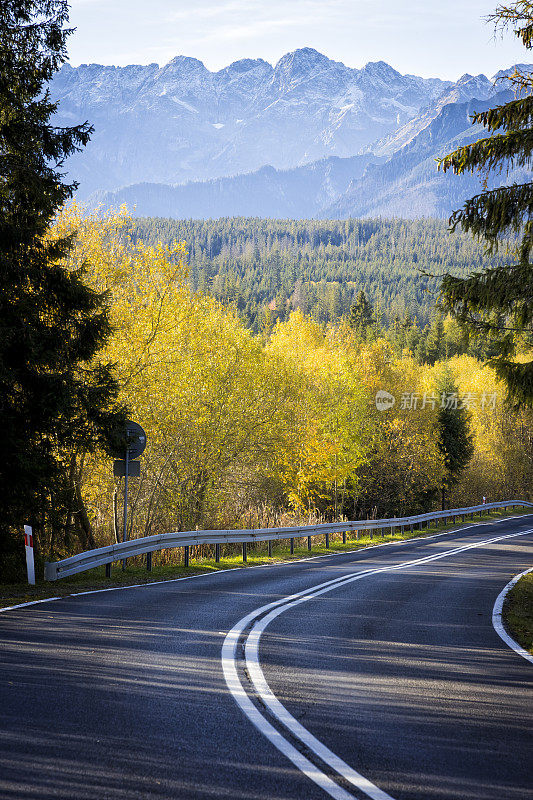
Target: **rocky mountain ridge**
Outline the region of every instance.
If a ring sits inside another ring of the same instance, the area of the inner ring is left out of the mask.
[[[80,181],[79,198],[93,205],[116,206],[124,202],[139,215],[190,217],[254,216],[287,218],[363,216],[444,217],[482,187],[477,177],[467,176],[460,179],[437,172],[435,158],[484,134],[480,126],[471,126],[472,113],[511,98],[504,79],[515,67],[499,72],[492,80],[483,75],[464,75],[455,83],[401,74],[382,61],[370,63],[358,71],[332,60],[308,47],[284,55],[274,67],[262,60],[244,59],[212,73],[197,59],[178,56],[165,66],[104,67],[100,65],[64,66],[53,83],[53,96],[60,101],[57,121],[66,125],[88,118],[96,129],[88,148],[68,161],[71,176]]]
[[[115,67],[97,65],[63,66],[52,83],[52,97],[60,102],[56,123],[70,124],[88,119],[96,130],[84,152],[69,159],[69,171],[80,183],[80,197],[85,197],[96,190],[112,190],[137,182],[183,183],[189,180],[205,180],[252,171],[268,164],[277,169],[289,169],[331,156],[351,157],[414,117],[450,86],[450,82],[401,74],[384,62],[369,63],[361,69],[352,69],[307,47],[284,55],[274,67],[262,60],[245,59],[212,73],[197,59],[179,56],[160,69],[158,65]]]

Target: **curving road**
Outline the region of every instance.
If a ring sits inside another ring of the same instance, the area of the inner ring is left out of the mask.
[[[78,595],[0,614],[0,797],[4,800],[172,799],[319,800],[329,797],[412,800],[525,800],[531,797],[532,666],[503,643],[491,625],[492,604],[510,577],[531,565],[533,515],[496,523],[475,525],[456,533],[291,564],[236,570],[142,587]]]

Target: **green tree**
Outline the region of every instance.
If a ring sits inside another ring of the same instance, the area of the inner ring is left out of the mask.
[[[453,374],[449,368],[445,367],[438,377],[436,384],[436,389],[440,403],[437,415],[437,441],[438,447],[444,458],[445,476],[442,482],[442,510],[446,508],[446,498],[448,490],[455,485],[474,454],[474,441],[470,426],[469,412],[462,404],[459,397]]]
[[[445,333],[443,320],[441,315],[437,314],[432,321],[427,334],[425,359],[429,364],[433,364],[445,356]]]
[[[51,101],[47,84],[66,56],[68,6],[64,0],[9,0],[0,4],[0,429],[2,433],[2,452],[0,460],[0,496],[3,500],[0,521],[0,561],[4,578],[17,569],[23,549],[20,540],[22,523],[30,523],[39,535],[61,505],[75,502],[68,478],[69,451],[78,447],[91,449],[107,440],[113,427],[124,417],[114,403],[117,388],[110,366],[92,361],[110,332],[104,297],[83,284],[80,273],[65,269],[62,262],[71,248],[72,237],[52,238],[46,234],[56,213],[77,186],[62,182],[64,159],[87,143],[92,128],[86,123],[70,128],[56,128],[50,123],[57,106]]]
[[[533,404],[533,360],[517,361],[516,354],[520,349],[530,351],[533,344],[533,274],[531,260],[531,250],[533,243],[533,182],[528,181],[486,189],[466,202],[462,209],[455,211],[450,220],[452,231],[459,227],[486,241],[489,253],[495,253],[506,237],[516,238],[517,245],[512,252],[512,262],[473,273],[464,279],[446,274],[442,282],[441,302],[466,328],[491,340],[494,347],[494,354],[489,361],[506,383],[510,397],[519,402]],[[490,135],[472,144],[460,148],[441,159],[439,165],[444,171],[451,169],[457,176],[467,172],[481,171],[486,175],[495,170],[531,169],[533,142],[533,73],[516,71],[508,78],[516,94],[514,99],[493,109],[474,114],[472,121],[485,127]],[[491,18],[497,29],[510,26],[528,51],[533,47],[533,3],[528,0],[516,0],[508,6],[498,6]]]
[[[355,303],[350,307],[349,323],[350,327],[365,337],[369,327],[375,323],[372,304],[368,300],[364,291],[362,289],[358,294]]]

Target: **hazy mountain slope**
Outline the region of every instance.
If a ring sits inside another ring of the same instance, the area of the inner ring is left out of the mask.
[[[386,162],[369,166],[362,178],[355,180],[340,198],[320,213],[321,217],[337,219],[348,217],[447,217],[467,199],[482,190],[482,183],[479,177],[468,175],[458,177],[450,173],[444,174],[437,170],[436,158],[462,145],[477,140],[486,134],[482,126],[473,126],[470,119],[473,113],[491,105],[498,105],[512,98],[511,93],[503,91],[488,100],[473,99],[466,103],[450,103],[443,106],[437,116]],[[521,171],[497,177],[488,185],[500,185],[524,180],[525,173]]]
[[[65,64],[53,80],[52,97],[60,102],[56,123],[70,124],[88,119],[96,128],[89,146],[68,161],[69,174],[80,181],[80,198],[98,190],[109,190],[140,182],[182,183],[188,180],[204,180],[256,170],[267,163],[284,170],[333,155],[349,157],[417,115],[422,107],[429,106],[451,83],[402,75],[383,62],[369,63],[362,69],[351,69],[307,47],[283,56],[274,68],[262,60],[241,60],[213,74],[199,60],[179,56],[160,69],[156,64],[120,68],[90,64],[74,68]]]
[[[139,216],[155,216],[181,218],[215,218],[233,216],[305,219],[314,217],[322,207],[331,203],[343,194],[353,180],[361,177],[369,164],[380,159],[371,155],[363,155],[350,158],[330,157],[305,166],[283,171],[266,166],[253,173],[176,186],[151,183],[136,184],[111,192],[97,192],[90,197],[90,205],[101,205],[105,208],[116,207],[125,204]]]
[[[425,109],[421,111],[418,115],[404,124],[399,126],[397,130],[367,147],[368,151],[381,156],[391,156],[414,138],[435,119],[439,116],[444,106],[453,103],[464,103],[473,100],[485,101],[505,90],[504,78],[516,69],[522,70],[527,72],[531,70],[531,65],[518,64],[506,70],[499,71],[490,81],[484,74],[474,76],[467,74],[463,75],[456,83],[449,86]],[[472,103],[472,114],[476,109],[476,104]]]

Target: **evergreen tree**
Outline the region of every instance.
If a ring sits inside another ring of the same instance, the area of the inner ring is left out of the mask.
[[[437,417],[437,441],[438,447],[444,458],[445,476],[442,485],[442,509],[445,509],[448,490],[455,485],[474,454],[473,436],[470,429],[469,411],[462,406],[455,383],[453,375],[447,366],[439,376],[436,385],[436,389],[439,400],[439,407]]]
[[[375,322],[372,305],[368,300],[364,291],[362,289],[357,296],[356,302],[351,306],[349,318],[349,324],[352,329],[359,331],[362,335],[366,335],[367,329]]]
[[[503,237],[515,237],[518,242],[512,263],[485,269],[462,279],[446,274],[442,283],[442,303],[466,328],[485,337],[490,336],[496,351],[489,361],[507,384],[509,395],[519,402],[533,404],[533,360],[517,364],[514,357],[519,347],[529,350],[533,344],[533,273],[531,261],[531,250],[533,243],[533,182],[527,181],[484,191],[467,201],[463,208],[455,212],[450,219],[452,231],[459,227],[488,242],[488,252],[493,253],[501,246]],[[456,174],[479,171],[508,170],[515,168],[531,168],[533,143],[533,74],[516,71],[509,79],[515,91],[515,99],[496,108],[475,114],[472,121],[485,127],[490,135],[470,145],[461,147],[441,160],[439,165],[444,171],[451,169]],[[499,6],[491,19],[501,28],[512,26],[516,35],[529,51],[533,46],[533,3],[528,0],[516,0],[508,6]]]
[[[3,504],[0,519],[0,561],[4,577],[14,570],[23,551],[21,536],[23,522],[33,524],[36,535],[69,493],[66,464],[73,448],[91,449],[111,436],[110,431],[124,417],[114,405],[117,388],[109,366],[91,363],[110,330],[103,296],[87,288],[80,276],[64,268],[62,262],[72,244],[72,237],[51,241],[46,233],[58,209],[73,193],[77,184],[62,183],[64,159],[87,143],[92,129],[87,123],[69,128],[56,128],[50,123],[57,106],[51,101],[47,84],[66,56],[68,7],[65,0],[9,0],[0,4],[0,424],[3,451],[0,458],[0,495]]]
[[[427,333],[425,359],[428,363],[433,365],[437,361],[442,359],[445,355],[445,336],[443,319],[441,315],[437,314],[433,320]]]

